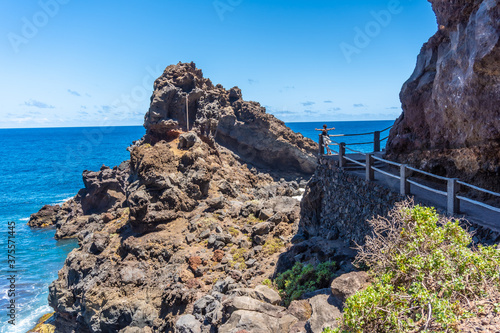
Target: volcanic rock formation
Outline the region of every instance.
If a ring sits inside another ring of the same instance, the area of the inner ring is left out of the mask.
[[[127,198],[119,206],[112,206],[106,213],[70,218],[58,227],[58,231],[77,224],[75,232],[80,241],[80,248],[70,253],[58,278],[50,287],[49,303],[57,312],[59,330],[66,326],[68,331],[85,332],[117,332],[127,328],[143,329],[147,327],[155,331],[173,331],[176,316],[185,313],[190,305],[211,289],[216,281],[232,276],[232,287],[245,288],[269,276],[275,270],[271,264],[290,238],[299,216],[298,201],[291,197],[300,193],[298,183],[274,182],[269,175],[250,170],[237,161],[233,153],[222,147],[215,147],[190,132],[170,141],[162,140],[153,145],[145,144],[135,147],[131,153],[128,183],[123,183]],[[98,178],[111,169],[102,169]],[[192,146],[185,147],[185,142],[193,142]]]
[[[309,176],[315,167],[316,143],[293,132],[255,103],[242,101],[240,89],[224,90],[220,85],[214,86],[192,63],[170,66],[156,82],[150,110],[145,117],[146,135],[129,148],[131,159],[112,169],[104,166],[98,172],[84,171],[83,176],[84,188],[72,199],[60,206],[47,206],[31,217],[29,224],[32,228],[56,224],[56,239],[78,237],[80,247],[69,254],[57,280],[50,285],[49,304],[56,310],[55,321],[58,332],[183,332],[193,325],[207,332],[219,329],[231,332],[237,328],[243,328],[248,318],[260,318],[253,330],[268,326],[266,321],[281,318],[269,326],[272,331],[289,330],[290,326],[305,327],[309,318],[295,317],[276,305],[281,300],[278,294],[258,284],[275,273],[279,255],[286,250],[297,229],[300,215],[299,198]],[[185,102],[189,98],[190,131],[187,130]],[[321,316],[316,315],[312,325],[322,327]],[[278,179],[275,174],[286,174],[294,179]]]
[[[436,13],[439,30],[422,48],[413,74],[403,87],[400,96],[403,112],[391,131],[387,147],[388,157],[442,175],[460,178],[494,190],[500,190],[500,2],[496,0],[430,0]]]
[[[258,166],[262,166],[282,170],[294,169],[300,172],[312,174],[317,163],[314,155],[317,151],[316,144],[286,127],[283,122],[266,113],[264,108],[255,102],[247,102],[243,100],[241,91],[237,86],[227,91],[219,84],[214,86],[210,80],[204,78],[201,70],[196,68],[195,64],[180,63],[168,67],[163,74],[155,81],[153,94],[150,108],[145,117],[144,125],[147,130],[146,142],[160,140],[165,137],[165,133],[178,126],[186,130],[188,123],[190,128],[205,136],[214,136],[218,143],[230,149],[241,157],[245,162]],[[186,99],[188,104],[189,122],[186,115]]]

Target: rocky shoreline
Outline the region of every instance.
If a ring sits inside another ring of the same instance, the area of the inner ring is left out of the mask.
[[[353,177],[332,165],[317,165],[317,144],[292,131],[257,103],[245,101],[239,88],[226,89],[210,82],[193,63],[180,63],[168,67],[155,82],[150,108],[145,117],[146,135],[129,147],[130,159],[117,166],[83,173],[84,188],[72,199],[59,206],[46,206],[30,217],[30,227],[56,227],[56,239],[77,238],[80,246],[70,253],[49,291],[49,303],[56,312],[45,329],[49,332],[160,332],[199,333],[304,332],[321,333],[325,327],[336,327],[347,298],[370,283],[367,273],[356,271],[351,262],[356,254],[351,248],[354,242],[361,243],[371,231],[366,220],[377,214],[385,215],[401,197],[385,189]],[[388,158],[409,163],[432,172],[449,176],[457,175],[494,190],[498,189],[499,156],[498,143],[498,49],[499,0],[454,1],[430,0],[438,17],[439,31],[422,49],[415,72],[403,88],[401,95],[404,112],[391,131],[388,146]],[[301,293],[290,302],[271,288],[271,281],[297,264],[310,264],[308,269],[329,262],[335,273],[320,290]],[[499,235],[477,228],[475,242],[496,243]],[[498,327],[490,306],[486,318],[490,327]],[[462,324],[474,331],[480,320],[474,320]]]
[[[309,249],[321,243],[320,237],[315,240],[295,239],[292,252],[292,239],[297,233],[300,220],[300,199],[316,164],[317,144],[293,132],[255,103],[242,101],[240,89],[225,90],[219,85],[213,86],[193,64],[170,65],[156,83],[150,111],[145,118],[146,135],[129,148],[131,159],[114,168],[102,167],[98,172],[84,171],[83,176],[84,188],[72,199],[60,206],[47,206],[31,217],[29,225],[33,227],[56,226],[56,239],[78,238],[80,247],[69,254],[57,280],[50,286],[49,303],[55,310],[54,323],[57,332],[191,332],[233,331],[247,328],[251,331],[283,332],[294,327],[299,332],[309,325],[315,333],[328,322],[330,326],[335,323],[320,316],[321,310],[329,319],[330,311],[325,311],[329,295],[312,295],[309,301],[294,306],[307,308],[307,315],[289,313],[280,304],[281,296],[261,283],[292,267],[295,260],[291,256],[300,256],[302,262],[318,263],[318,250],[325,260],[340,261],[353,255],[341,242],[326,245],[323,249]],[[190,132],[186,130],[182,99],[187,97],[190,104]],[[346,261],[339,271],[346,273],[353,269]],[[210,113],[216,106],[224,111],[216,116]],[[210,129],[210,123],[218,121],[216,133]],[[332,313],[340,313],[336,306],[331,305]]]

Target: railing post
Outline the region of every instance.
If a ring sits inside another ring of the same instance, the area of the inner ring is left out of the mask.
[[[345,166],[346,162],[344,158],[345,152],[345,148],[346,144],[343,142],[341,142],[339,146],[339,167],[342,168]]]
[[[323,136],[321,133],[319,136],[319,154],[320,156],[324,155],[324,151]]]
[[[407,180],[409,173],[407,169],[405,164],[402,164],[400,168],[400,191],[401,195],[405,196],[410,194],[410,184]]]
[[[369,153],[367,154],[366,155],[366,180],[369,181],[373,181],[374,179],[374,171],[372,168],[373,160],[372,155],[373,154]]]
[[[458,214],[460,211],[460,202],[457,196],[460,186],[458,182],[457,183],[458,179],[454,178],[450,178],[452,179],[448,179],[447,190],[447,210],[448,214]]]
[[[379,152],[381,151],[380,138],[380,131],[375,131],[374,134],[374,152]]]

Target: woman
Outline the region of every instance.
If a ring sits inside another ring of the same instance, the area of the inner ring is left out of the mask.
[[[330,137],[329,136],[328,131],[332,130],[336,130],[335,129],[334,127],[330,128],[327,128],[327,126],[325,123],[323,126],[323,129],[316,129],[314,130],[319,131],[323,132],[321,133],[323,145],[326,149],[327,151],[327,155],[332,155],[332,151],[330,150],[329,146],[331,143]]]

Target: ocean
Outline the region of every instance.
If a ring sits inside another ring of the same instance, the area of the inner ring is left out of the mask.
[[[306,137],[310,138],[318,143],[320,131],[316,131],[315,129],[321,129],[325,123],[329,129],[333,127],[336,129],[328,132],[330,135],[349,134],[356,134],[371,133],[375,131],[381,131],[388,128],[394,124],[394,121],[380,120],[382,121],[364,121],[322,122],[306,122],[286,123],[286,125],[296,132],[300,133]],[[346,143],[347,153],[353,153],[353,151],[349,151],[348,149],[365,153],[373,151],[374,134],[368,134],[366,135],[362,135],[339,137],[331,137],[332,141],[339,143]],[[380,134],[381,144],[381,149],[384,149],[387,140],[383,140],[389,135],[389,129]],[[338,147],[332,144],[331,149],[337,151],[338,151]]]
[[[48,285],[57,278],[57,273],[62,267],[68,253],[78,245],[74,240],[54,241],[55,230],[31,230],[26,224],[31,214],[37,212],[43,205],[61,203],[74,196],[83,185],[82,176],[83,169],[98,170],[103,165],[114,166],[129,158],[129,154],[126,149],[133,141],[142,137],[146,131],[140,126],[133,127],[79,128],[15,129],[0,129],[0,141],[2,145],[0,152],[0,249],[2,256],[0,267],[0,332],[15,332],[24,333],[31,329],[42,315],[53,311],[48,305]],[[8,310],[10,282],[6,279],[11,275],[10,271],[16,271],[15,292],[16,326],[9,324]],[[11,220],[15,222],[15,237],[9,245],[15,244],[14,270],[9,269],[7,253],[9,231],[8,224]]]
[[[143,126],[130,127],[77,128],[11,129],[0,129],[0,139],[3,144],[0,150],[0,249],[3,253],[0,265],[0,333],[15,332],[24,333],[33,327],[41,316],[53,311],[48,305],[48,287],[52,281],[56,279],[58,270],[62,268],[67,254],[77,246],[76,240],[54,241],[55,229],[31,230],[26,224],[31,214],[37,212],[43,205],[61,203],[74,196],[83,185],[81,173],[85,170],[99,170],[102,165],[114,166],[129,158],[129,154],[126,148],[145,134]],[[336,127],[330,134],[371,132],[384,129],[392,125],[394,121],[361,121],[359,122],[327,122],[328,127]],[[286,123],[290,128],[317,142],[319,132],[313,129],[322,127],[323,123]],[[373,141],[373,135],[357,137],[344,137],[338,142],[355,143]],[[15,327],[8,323],[9,306],[11,298],[15,299],[16,313]],[[15,297],[9,297],[10,283],[8,277],[15,274]],[[373,149],[371,145],[349,146],[355,150],[366,151]],[[15,249],[14,257],[8,258],[8,245],[11,249]],[[381,133],[381,138],[387,136],[389,132]]]

